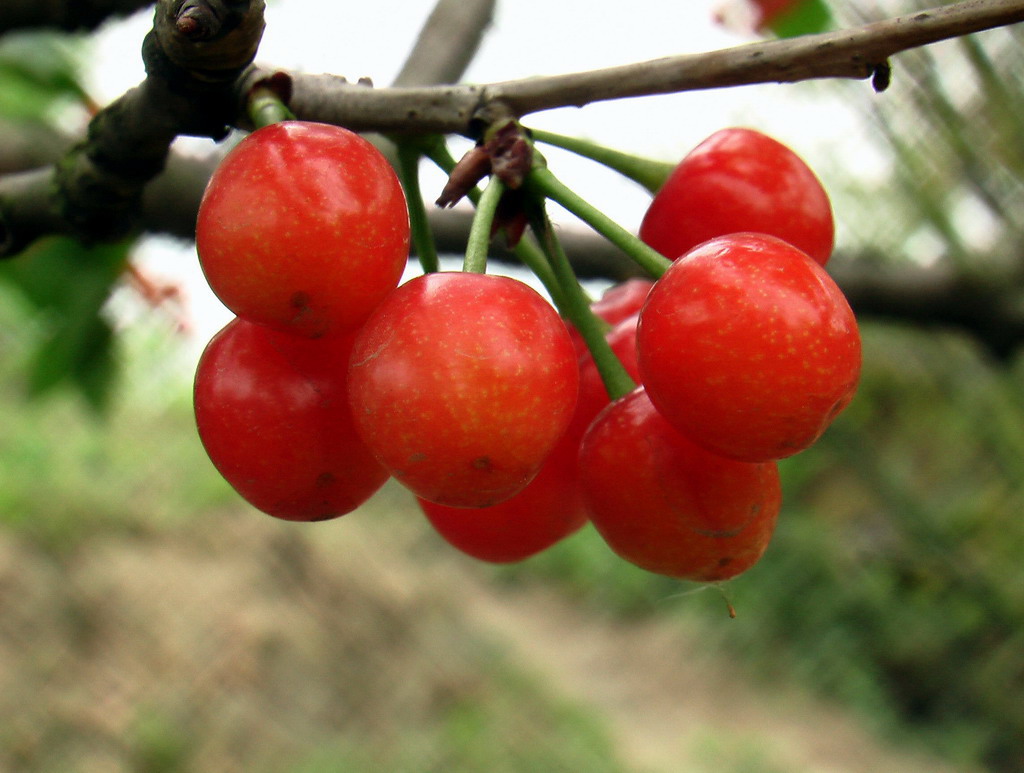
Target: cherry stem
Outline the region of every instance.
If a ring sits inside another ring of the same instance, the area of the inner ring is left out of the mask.
[[[563,206],[620,249],[653,277],[659,278],[671,264],[669,260],[611,219],[562,183],[542,164],[536,164],[528,175],[527,184],[535,191]]]
[[[505,188],[504,183],[495,175],[491,175],[477,205],[468,236],[463,270],[467,272],[485,273],[494,220],[498,205]]]
[[[250,120],[255,127],[259,128],[287,120],[294,120],[295,116],[274,90],[264,86],[257,86],[248,94],[247,111]]]
[[[636,384],[610,346],[606,338],[607,324],[593,313],[588,296],[580,285],[548,216],[543,198],[537,197],[531,200],[530,215],[531,225],[560,283],[563,302],[558,310],[574,325],[586,343],[610,398],[614,400],[627,394],[636,388]]]
[[[407,198],[412,242],[423,272],[431,273],[439,271],[439,260],[435,242],[422,196],[419,178],[420,149],[409,143],[399,143],[398,148],[398,173]]]
[[[674,168],[673,164],[622,152],[584,139],[562,135],[544,130],[532,129],[531,134],[535,140],[564,149],[602,164],[639,184],[653,194],[659,190]]]
[[[562,304],[560,301],[561,289],[558,281],[544,253],[534,244],[523,238],[513,250],[516,255],[541,282],[557,307],[561,308]],[[450,174],[457,164],[457,160],[452,156],[444,139],[439,136],[436,141],[424,148],[425,155],[445,173]],[[468,192],[467,196],[474,204],[478,203],[482,195],[479,189],[475,187]]]

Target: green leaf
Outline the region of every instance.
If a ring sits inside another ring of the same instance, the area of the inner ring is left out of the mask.
[[[803,0],[776,18],[770,23],[769,28],[774,35],[780,38],[787,38],[823,32],[834,28],[834,20],[824,0]]]
[[[40,323],[38,337],[31,355],[26,376],[29,396],[40,396],[61,385],[68,385],[76,389],[93,409],[101,413],[108,403],[116,372],[115,337],[109,321],[103,316],[103,308],[113,287],[123,272],[131,246],[130,242],[86,247],[71,239],[62,237],[42,240],[15,259],[0,266],[0,279],[20,292],[35,310]]]
[[[87,96],[79,78],[80,62],[73,46],[66,37],[48,33],[33,32],[6,36],[0,43],[0,114],[13,118],[28,120],[40,120],[46,118],[55,105],[63,101],[86,101]]]
[[[103,414],[109,404],[117,373],[113,329],[103,317],[83,315],[79,318],[69,317],[53,328],[38,346],[29,365],[27,376],[28,395],[35,399],[64,384],[71,384],[95,412]]]

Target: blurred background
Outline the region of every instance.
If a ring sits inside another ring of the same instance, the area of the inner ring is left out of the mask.
[[[863,382],[856,400],[815,447],[781,463],[785,502],[775,539],[760,564],[725,589],[739,615],[730,620],[720,592],[647,574],[616,559],[590,529],[515,567],[492,567],[461,556],[432,533],[408,494],[393,485],[340,521],[304,525],[277,522],[245,505],[215,473],[194,434],[189,390],[197,352],[228,316],[204,287],[191,244],[159,236],[89,250],[67,240],[46,240],[0,268],[0,770],[13,773],[202,772],[241,773],[427,772],[762,773],[1024,770],[1024,373],[1015,323],[1024,306],[1024,107],[1022,29],[1011,27],[897,56],[890,88],[878,95],[864,82],[814,82],[640,99],[540,114],[532,124],[673,161],[715,130],[734,123],[756,127],[791,145],[817,170],[833,200],[840,230],[832,267],[860,313],[865,349]],[[857,23],[921,7],[911,1],[805,2],[798,15],[759,33],[734,13],[715,21],[721,2],[545,3],[503,2],[466,80],[481,82],[591,68]],[[91,103],[105,104],[143,77],[138,51],[151,10],[84,32],[11,31],[0,37],[0,173],[35,166],[59,136],[83,131]],[[361,5],[278,0],[269,3],[261,63],[388,82],[397,72],[433,3],[404,0]],[[648,194],[584,160],[551,150],[551,168],[630,229],[638,225]],[[210,145],[184,140],[178,149],[202,157]],[[425,171],[424,194],[430,199],[441,183]]]

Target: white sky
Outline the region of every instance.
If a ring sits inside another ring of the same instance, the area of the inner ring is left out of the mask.
[[[500,0],[496,20],[465,80],[485,82],[611,66],[671,55],[724,48],[752,40],[712,25],[711,14],[719,0]],[[806,157],[827,157],[829,146],[848,143],[852,121],[837,98],[827,99],[800,86],[771,85],[643,98],[550,111],[530,117],[528,124],[567,134],[585,136],[616,148],[665,159],[677,159],[715,130],[736,123],[752,124],[794,147]],[[333,72],[353,79],[369,75],[378,86],[390,83],[433,5],[433,0],[378,0],[372,3],[344,3],[337,0],[268,0],[267,26],[258,58],[259,63],[304,72]],[[102,104],[113,99],[145,77],[139,53],[142,38],[151,25],[150,10],[106,27],[97,37],[89,88]],[[628,228],[635,229],[650,198],[644,191],[592,163],[552,149],[545,151],[554,172]],[[141,257],[148,271],[182,283],[198,340],[205,340],[230,318],[206,287],[193,254],[182,256],[180,246],[157,241],[147,244]],[[444,183],[437,172],[424,176],[424,191],[428,197]]]

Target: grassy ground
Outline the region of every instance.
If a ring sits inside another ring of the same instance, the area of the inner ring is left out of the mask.
[[[714,656],[683,628],[653,620],[631,622],[580,608],[563,594],[539,584],[501,588],[485,570],[453,556],[425,532],[403,493],[391,490],[343,522],[306,529],[271,521],[241,506],[209,511],[197,522],[154,529],[97,531],[57,554],[9,531],[0,540],[0,717],[0,766],[3,770],[63,773],[102,771],[231,771],[289,773],[466,771],[550,771],[739,773],[743,771],[943,771],[941,763],[880,745],[843,710],[781,680],[769,685],[748,679],[729,660]]]

